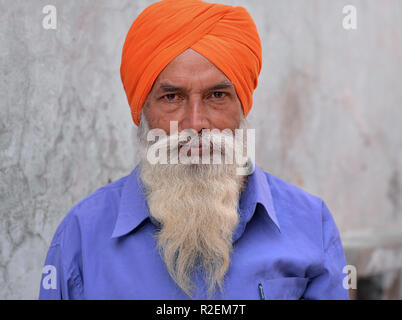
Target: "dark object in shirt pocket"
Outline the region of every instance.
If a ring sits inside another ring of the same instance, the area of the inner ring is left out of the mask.
[[[265,300],[293,300],[304,299],[303,295],[307,287],[309,279],[301,277],[282,277],[284,278],[266,279],[261,279],[259,282],[263,288],[264,296]]]

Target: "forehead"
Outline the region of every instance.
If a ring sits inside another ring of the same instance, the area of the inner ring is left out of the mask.
[[[191,85],[211,85],[224,82],[230,82],[226,75],[211,62],[203,56],[192,49],[188,49],[171,61],[165,69],[160,74],[154,84],[165,83],[169,83],[182,86]]]

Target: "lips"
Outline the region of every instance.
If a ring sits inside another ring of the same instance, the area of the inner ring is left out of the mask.
[[[191,145],[191,143],[186,143],[184,144],[179,146],[179,151],[180,151],[182,147],[186,146],[188,149],[188,151],[187,156],[196,155],[200,155],[200,157],[203,153],[204,152],[212,153],[213,151],[213,146],[211,143],[204,145],[201,143],[199,143],[197,147],[197,145]],[[198,150],[198,154],[196,153]]]

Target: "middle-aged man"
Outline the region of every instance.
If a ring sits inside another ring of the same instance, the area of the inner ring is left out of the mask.
[[[168,163],[155,163],[150,155],[154,144],[169,143],[169,154],[210,159],[217,149],[222,157],[228,149],[238,154],[245,150],[242,144],[220,145],[213,139],[205,144],[204,135],[221,138],[231,132],[246,128],[245,118],[252,107],[252,97],[262,65],[262,49],[256,26],[245,8],[209,3],[198,0],[163,0],[148,7],[136,19],[128,33],[122,53],[121,75],[134,121],[138,126],[140,164],[127,176],[98,190],[74,206],[60,224],[50,246],[43,271],[40,294],[42,299],[348,299],[348,290],[343,287],[345,260],[339,233],[329,210],[322,200],[263,171],[250,160],[253,170],[246,175],[238,173],[239,163],[174,162],[170,156]],[[181,140],[185,131],[192,130],[202,140]],[[158,140],[148,139],[155,130],[167,133]]]

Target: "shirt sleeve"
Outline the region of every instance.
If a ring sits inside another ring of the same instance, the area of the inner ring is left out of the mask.
[[[78,222],[71,211],[63,220],[55,233],[48,251],[42,273],[39,296],[39,300],[72,300],[83,299],[83,290],[81,272],[80,235]]]
[[[346,262],[344,253],[338,229],[328,208],[324,202],[322,202],[322,223],[323,245],[323,261],[320,270],[316,276],[310,280],[309,284],[304,294],[305,299],[338,300],[349,300],[349,293],[348,288],[344,288],[343,283],[346,276],[343,272]]]

